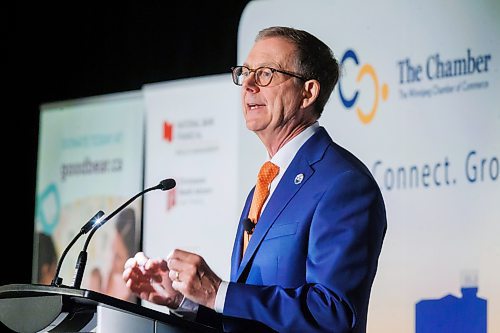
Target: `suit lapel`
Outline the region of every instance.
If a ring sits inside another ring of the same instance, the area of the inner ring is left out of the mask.
[[[301,147],[283,176],[268,202],[260,218],[237,271],[236,276],[233,275],[234,268],[238,266],[236,260],[241,257],[242,230],[241,223],[238,228],[236,244],[239,248],[239,256],[234,259],[234,253],[238,251],[233,251],[232,266],[232,277],[234,277],[234,282],[238,280],[261,243],[268,231],[274,223],[277,217],[295,195],[313,174],[314,170],[311,165],[316,162],[322,157],[327,145],[332,141],[322,126],[315,135],[314,135]],[[247,200],[247,204],[244,213],[248,214],[250,204]],[[300,182],[294,180],[301,174],[303,178]]]

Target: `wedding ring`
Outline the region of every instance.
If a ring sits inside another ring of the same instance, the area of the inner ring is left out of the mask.
[[[179,277],[179,272],[177,271],[176,270],[175,279],[176,280],[180,282]]]

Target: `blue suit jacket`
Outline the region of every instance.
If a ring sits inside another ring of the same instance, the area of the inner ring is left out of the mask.
[[[274,330],[281,332],[365,332],[369,297],[386,228],[386,217],[384,203],[379,188],[367,168],[353,155],[333,142],[324,128],[320,128],[300,149],[283,176],[261,215],[244,256],[241,258],[243,230],[241,221],[247,217],[253,194],[253,189],[248,197],[241,216],[232,255],[231,278],[226,297],[223,315],[224,330],[261,332]],[[295,179],[300,173],[304,179],[297,185]]]

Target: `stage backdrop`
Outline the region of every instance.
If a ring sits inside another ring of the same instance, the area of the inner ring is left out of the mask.
[[[500,5],[495,0],[421,1],[289,1],[251,1],[241,17],[238,44],[238,64],[243,63],[258,31],[267,26],[286,25],[310,31],[331,46],[342,67],[342,77],[320,120],[337,142],[361,158],[373,173],[382,190],[387,206],[388,228],[370,304],[368,332],[483,332],[500,333],[500,241],[500,165],[500,64]],[[266,153],[256,136],[245,129],[239,98],[240,88],[234,86],[229,74],[148,85],[143,90],[146,115],[145,187],[154,186],[163,178],[174,178],[179,185],[172,191],[151,193],[145,198],[144,249],[149,256],[165,257],[175,247],[200,253],[220,277],[228,279],[230,256],[240,211]],[[45,105],[41,116],[39,162],[37,178],[37,231],[53,236],[59,255],[84,222],[100,209],[108,213],[142,188],[142,99],[135,94],[87,103]],[[99,253],[109,246],[112,227],[109,223],[94,239],[89,262],[105,271],[106,265]],[[70,282],[77,253],[83,244],[76,245],[63,268],[65,283]],[[458,329],[436,329],[435,320],[454,322]]]
[[[141,92],[130,92],[41,105],[36,194],[36,227],[34,253],[33,282],[49,283],[54,273],[49,268],[56,258],[50,256],[52,250],[58,259],[65,248],[88,220],[101,209],[108,214],[142,189],[143,158],[143,126],[144,106]],[[89,256],[82,287],[92,289],[121,298],[132,300],[121,278],[124,260],[137,251],[139,246],[141,200],[139,199],[101,228],[92,239],[88,251]],[[65,285],[71,285],[77,256],[82,249],[86,236],[82,236],[65,258],[60,274]],[[38,266],[44,267],[39,274]]]
[[[256,1],[249,3],[240,20],[238,48],[238,62],[243,63],[260,28],[277,25],[291,26],[309,31],[324,41],[331,47],[342,66],[342,77],[319,123],[329,130],[335,140],[361,158],[373,173],[383,192],[387,206],[388,228],[370,304],[368,333],[438,331],[432,320],[455,322],[458,327],[438,332],[485,332],[481,326],[487,317],[488,332],[500,333],[500,188],[499,169],[500,147],[500,4],[496,1],[394,1],[380,2],[354,1]],[[252,184],[258,160],[240,165],[240,172]],[[479,322],[478,327],[467,326],[473,322]],[[241,151],[256,149],[242,146]]]

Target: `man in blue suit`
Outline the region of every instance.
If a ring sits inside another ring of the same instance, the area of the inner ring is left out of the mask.
[[[222,281],[199,255],[176,249],[164,260],[147,259],[141,252],[127,262],[123,276],[129,287],[143,298],[168,307],[199,322],[219,325],[226,331],[277,332],[365,332],[369,297],[386,228],[385,206],[379,188],[367,168],[351,153],[334,143],[324,128],[317,121],[339,77],[339,66],[328,46],[307,32],[285,27],[272,27],[260,31],[244,65],[232,68],[233,82],[242,87],[243,110],[247,127],[257,134],[267,150],[269,158],[266,168],[258,177],[271,183],[260,183],[250,192],[241,216],[233,250],[230,281]],[[161,282],[160,290],[151,280]]]

